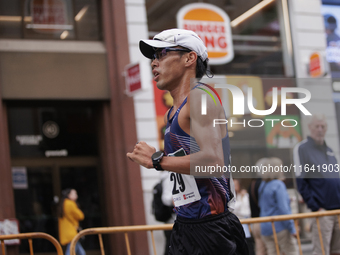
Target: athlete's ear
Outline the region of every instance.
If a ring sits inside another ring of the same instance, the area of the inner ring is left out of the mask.
[[[186,55],[186,66],[189,66],[195,63],[196,63],[197,57],[197,56],[196,52],[192,51],[190,52]]]

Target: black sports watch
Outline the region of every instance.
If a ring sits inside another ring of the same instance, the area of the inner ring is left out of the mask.
[[[164,152],[162,151],[158,151],[154,153],[151,157],[153,164],[154,168],[158,171],[162,171],[165,170],[161,167],[160,162],[162,159],[164,155]]]

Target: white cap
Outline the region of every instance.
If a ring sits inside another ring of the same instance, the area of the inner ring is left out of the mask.
[[[206,47],[203,42],[198,35],[194,32],[190,30],[178,29],[168,29],[170,30],[165,30],[158,34],[154,36],[153,40],[140,40],[139,45],[140,50],[145,57],[152,59],[154,52],[155,54],[155,49],[160,48],[180,46],[191,50],[196,52],[199,57],[204,61],[206,60],[208,56]]]

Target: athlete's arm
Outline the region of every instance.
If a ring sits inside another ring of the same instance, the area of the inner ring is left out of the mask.
[[[224,167],[224,160],[222,144],[222,139],[226,134],[226,125],[214,125],[214,119],[225,119],[225,116],[223,108],[216,95],[206,87],[203,88],[210,91],[210,95],[199,89],[194,89],[191,94],[188,102],[190,106],[191,128],[191,134],[195,139],[200,148],[200,151],[191,155],[191,172],[194,173],[197,167],[202,167],[217,166]],[[206,115],[202,114],[202,95],[206,96],[207,106]],[[214,95],[214,99],[210,96]],[[216,175],[222,175],[220,173]]]
[[[131,160],[147,168],[153,168],[153,164],[151,158],[152,154],[157,151],[156,150],[155,148],[142,141],[135,145],[133,152],[129,153],[127,153],[127,157]],[[164,156],[160,163],[163,169],[174,172],[186,174],[190,174],[190,155],[186,155],[188,156],[178,157],[168,157]]]
[[[154,168],[152,162],[151,157],[157,150],[143,141],[136,144],[133,151],[126,154],[129,159],[142,166],[149,169]],[[190,155],[182,157],[168,157],[164,156],[160,163],[163,169],[170,171],[175,172],[186,174],[190,174]],[[186,125],[190,128],[189,110],[186,118],[188,120]],[[167,118],[169,109],[164,116],[164,122],[167,123]],[[182,112],[186,112],[185,110]]]

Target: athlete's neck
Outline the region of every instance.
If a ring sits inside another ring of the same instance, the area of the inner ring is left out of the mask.
[[[190,83],[193,78],[192,76],[184,76],[176,87],[170,91],[170,93],[173,99],[173,103],[174,109],[178,109],[185,99],[189,94],[191,89],[190,88]]]

